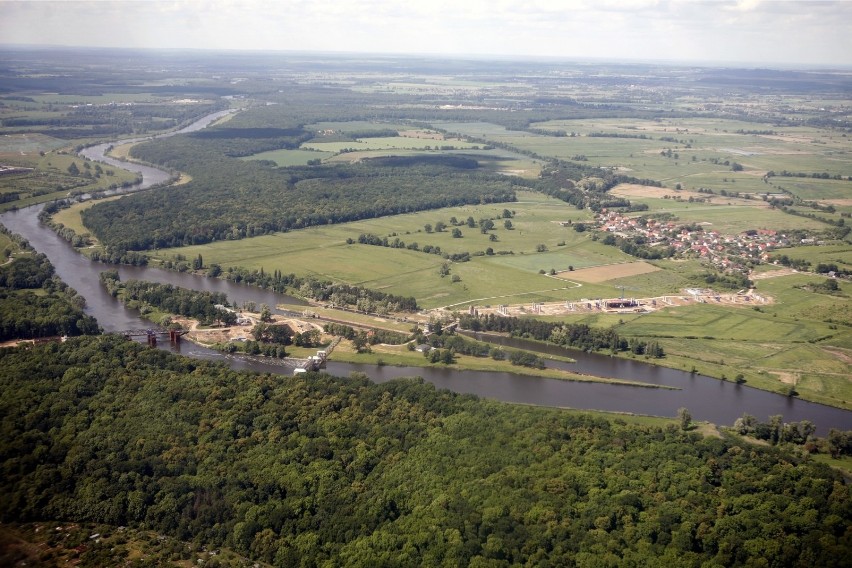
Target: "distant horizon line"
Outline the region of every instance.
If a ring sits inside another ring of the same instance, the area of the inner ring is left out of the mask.
[[[460,53],[408,52],[338,51],[330,50],[235,48],[188,47],[143,47],[43,44],[0,43],[0,51],[24,50],[35,51],[75,50],[100,51],[119,50],[124,51],[162,53],[166,52],[256,54],[292,54],[316,56],[330,56],[346,58],[371,57],[395,59],[416,58],[430,60],[448,59],[458,61],[530,62],[597,63],[628,65],[655,64],[674,67],[678,66],[749,69],[775,69],[785,71],[845,71],[852,72],[852,64],[803,63],[747,61],[628,58],[556,55]]]

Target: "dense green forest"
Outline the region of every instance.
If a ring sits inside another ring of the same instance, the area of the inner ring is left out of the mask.
[[[843,566],[852,548],[852,500],[839,474],[797,455],[665,427],[640,426],[549,409],[510,406],[441,391],[417,381],[399,380],[377,386],[364,378],[339,379],[317,374],[295,378],[233,371],[221,365],[182,358],[109,335],[20,350],[0,350],[1,380],[0,514],[3,522],[54,519],[144,527],[182,539],[232,548],[252,558],[282,566],[353,565],[706,566],[752,565],[789,566]]]
[[[191,290],[171,285],[132,279],[125,282],[121,282],[117,271],[103,271],[99,277],[102,283],[113,297],[118,297],[131,308],[153,307],[165,312],[197,319],[203,324],[221,323],[232,324],[237,321],[236,312],[216,306],[228,306],[227,296],[223,293]]]
[[[239,267],[229,267],[223,272],[219,266],[211,266],[206,273],[210,277],[220,277],[239,283],[243,283],[283,293],[294,289],[300,296],[322,302],[330,302],[338,306],[348,306],[364,312],[386,314],[399,311],[413,312],[418,310],[417,300],[411,296],[401,296],[350,284],[338,283],[314,277],[300,277],[293,274],[283,274],[279,269],[270,273],[261,270],[252,270]]]
[[[16,254],[0,267],[0,341],[19,339],[31,339],[60,336],[74,336],[84,334],[98,334],[100,330],[96,320],[82,312],[86,301],[54,274],[54,268],[45,255],[35,252],[24,239],[11,233],[4,227],[0,226],[0,234],[8,239],[7,254],[14,250]]]
[[[587,351],[609,351],[613,353],[628,350],[634,354],[654,358],[663,358],[665,354],[664,350],[657,341],[647,342],[633,338],[629,340],[619,336],[613,327],[605,328],[591,327],[586,324],[579,323],[547,322],[530,318],[504,317],[491,314],[484,316],[476,316],[464,314],[459,317],[459,328],[476,332],[481,331],[508,333],[516,337],[549,342],[560,346]]]
[[[216,240],[240,238],[316,225],[336,223],[442,207],[516,200],[512,184],[499,176],[472,171],[466,162],[426,163],[419,165],[397,165],[392,161],[326,167],[270,168],[256,162],[244,162],[213,152],[207,155],[181,159],[195,147],[184,138],[174,137],[141,147],[138,154],[148,161],[189,172],[193,181],[177,190],[158,190],[127,196],[121,200],[97,204],[82,214],[85,225],[104,243],[125,249],[136,250],[198,244]]]

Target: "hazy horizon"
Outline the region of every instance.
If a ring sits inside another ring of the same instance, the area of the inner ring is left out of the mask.
[[[0,2],[0,40],[5,47],[110,48],[264,52],[288,52],[383,56],[445,57],[475,59],[531,59],[789,67],[852,68],[852,2],[813,0],[615,0],[594,2],[590,0],[532,0],[522,3],[509,0],[467,0],[463,3],[446,0],[411,1],[403,5],[385,0],[339,0],[335,2],[288,0],[277,2],[215,0],[202,3],[186,1],[13,1]]]

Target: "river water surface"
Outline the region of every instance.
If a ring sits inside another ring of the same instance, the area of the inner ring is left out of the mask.
[[[852,429],[852,412],[775,394],[741,385],[635,361],[562,349],[510,338],[491,336],[482,338],[494,342],[572,357],[577,360],[576,365],[548,360],[548,366],[588,374],[673,387],[677,390],[555,380],[498,372],[460,371],[446,368],[394,367],[329,362],[328,373],[345,376],[354,371],[366,373],[373,381],[382,382],[401,377],[419,376],[440,388],[514,403],[638,413],[674,417],[680,407],[688,408],[694,419],[727,425],[746,412],[762,420],[779,413],[787,421],[809,420],[816,424],[819,433],[825,435],[830,428]],[[41,206],[33,206],[0,214],[0,220],[8,229],[25,237],[35,249],[45,254],[56,268],[57,275],[87,299],[86,312],[95,317],[106,332],[148,328],[150,324],[106,293],[99,283],[99,273],[115,267],[89,261],[37,219]],[[302,303],[295,298],[228,281],[146,267],[119,266],[121,279],[144,279],[194,289],[226,293],[230,302],[242,303],[248,301],[258,304]],[[185,343],[178,347],[164,346],[189,356],[226,362],[236,369],[289,374],[289,368],[237,356],[228,356],[193,344]],[[117,161],[102,156],[110,144],[102,144],[84,150],[87,157],[141,173],[144,181],[134,189],[143,189],[168,180],[169,174],[155,168]],[[180,132],[201,129],[228,111],[205,117]]]

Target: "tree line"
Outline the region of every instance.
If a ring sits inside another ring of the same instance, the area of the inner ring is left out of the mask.
[[[105,244],[130,250],[171,247],[242,238],[318,225],[337,223],[458,205],[515,201],[512,182],[495,175],[441,165],[424,165],[416,167],[374,166],[367,161],[363,164],[296,168],[274,169],[213,154],[187,159],[184,170],[193,175],[193,181],[176,191],[154,190],[125,197],[121,200],[96,204],[82,213],[84,224]],[[158,148],[162,145],[168,156],[188,152],[173,137],[151,143]]]
[[[529,318],[507,317],[491,314],[479,316],[467,314],[462,314],[459,319],[459,326],[464,329],[476,332],[481,331],[507,333],[517,337],[546,341],[562,346],[589,351],[610,350],[614,352],[628,349],[628,341],[618,336],[613,328],[594,328],[584,324],[572,324],[556,322],[547,322]]]
[[[112,297],[118,297],[129,307],[151,306],[165,312],[196,319],[203,324],[219,323],[230,324],[236,323],[236,312],[225,308],[228,304],[227,296],[223,293],[191,290],[169,284],[164,284],[132,279],[122,283],[117,271],[111,270],[100,273],[100,280]]]
[[[45,255],[34,251],[26,240],[0,225],[0,234],[9,238],[10,244],[3,250],[12,257],[0,266],[0,341],[19,339],[34,339],[61,336],[93,335],[101,332],[96,320],[84,313],[85,301],[75,290],[69,287],[55,275],[55,269]]]
[[[208,276],[213,271],[216,275],[235,282],[253,285],[281,293],[291,290],[306,298],[322,302],[330,302],[337,306],[356,309],[364,312],[385,314],[400,311],[414,312],[418,310],[416,298],[395,295],[354,285],[323,280],[312,276],[301,277],[291,273],[286,275],[278,269],[269,274],[262,269],[250,269],[230,267],[223,271],[218,266],[211,266],[208,270]]]

